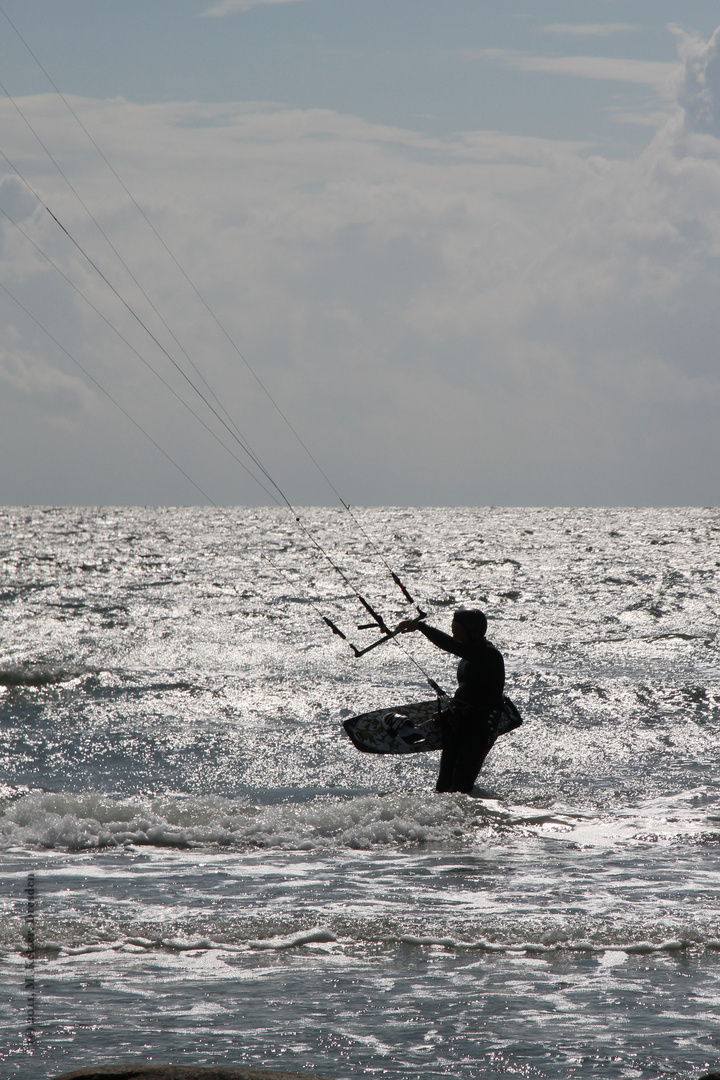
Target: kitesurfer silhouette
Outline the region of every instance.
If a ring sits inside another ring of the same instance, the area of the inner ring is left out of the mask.
[[[405,619],[397,629],[402,633],[419,631],[437,647],[461,658],[457,671],[458,687],[449,708],[443,710],[442,725],[443,747],[436,787],[437,792],[471,792],[482,765],[497,736],[496,722],[502,709],[505,672],[502,654],[486,639],[487,619],[481,610],[460,608],[455,612],[452,623],[452,636],[421,621]]]

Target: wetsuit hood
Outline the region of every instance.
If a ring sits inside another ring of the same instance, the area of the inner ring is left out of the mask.
[[[461,608],[454,612],[454,618],[466,630],[469,640],[474,644],[484,639],[487,628],[487,619],[483,611],[479,609],[467,609]]]

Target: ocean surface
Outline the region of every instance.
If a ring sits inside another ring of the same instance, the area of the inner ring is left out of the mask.
[[[360,523],[436,624],[447,630],[457,605],[483,605],[507,666],[509,693],[525,717],[524,727],[498,740],[471,796],[434,794],[438,754],[385,757],[359,754],[342,731],[342,718],[369,708],[432,697],[422,672],[399,645],[385,644],[360,659],[321,620],[326,614],[360,647],[376,637],[353,592],[281,510],[4,508],[0,513],[0,966],[0,1075],[9,1080],[42,1080],[74,1068],[115,1060],[238,1065],[316,1072],[328,1078],[690,1078],[720,1064],[720,672],[718,638],[720,510],[706,509],[381,509],[357,511]],[[388,621],[413,614],[372,548],[346,512],[318,508],[302,514],[309,531]],[[421,668],[452,691],[455,664],[418,635],[401,639]]]

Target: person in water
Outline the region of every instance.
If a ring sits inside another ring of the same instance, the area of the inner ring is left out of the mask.
[[[503,701],[505,670],[502,654],[486,639],[487,619],[483,612],[476,609],[460,609],[455,612],[452,623],[452,636],[424,623],[407,620],[399,625],[402,633],[418,630],[437,647],[461,658],[457,671],[458,687],[449,708],[443,711],[442,720],[443,747],[436,787],[437,792],[471,792],[486,756],[494,743],[497,733],[496,724]]]

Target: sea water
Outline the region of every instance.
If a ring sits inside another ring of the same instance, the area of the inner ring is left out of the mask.
[[[304,510],[306,527],[345,572],[350,585],[330,569],[316,546],[281,510],[11,508],[1,511],[0,800],[0,1075],[40,1079],[99,1062],[136,1061],[239,1065],[315,1072],[326,1077],[694,1077],[720,1062],[720,729],[717,619],[720,513],[712,509],[378,509],[355,512],[361,526],[436,624],[447,630],[455,605],[483,606],[489,617],[489,637],[505,653],[509,693],[525,717],[524,727],[498,740],[471,796],[434,794],[438,754],[384,757],[358,754],[342,731],[342,718],[366,709],[431,697],[423,671],[451,690],[455,664],[417,634],[358,658],[321,620],[327,614],[360,648],[376,637],[352,588],[360,590],[389,621],[412,614],[368,540],[343,510]]]

